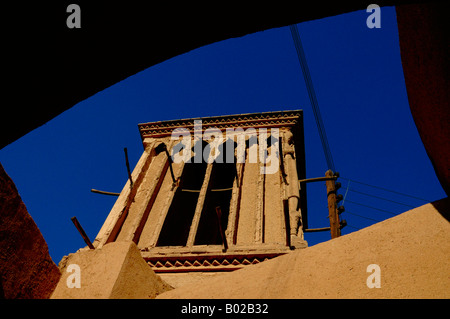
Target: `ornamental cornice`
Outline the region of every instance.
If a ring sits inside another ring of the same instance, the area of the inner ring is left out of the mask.
[[[194,129],[194,126],[201,121],[202,132],[203,131],[209,128],[216,128],[222,130],[240,128],[244,129],[253,128],[291,127],[297,124],[302,115],[302,110],[292,110],[288,111],[282,111],[258,113],[231,115],[176,120],[151,122],[138,124],[138,126],[142,139],[149,137],[159,138],[160,137],[170,136],[175,129],[186,129],[193,133]]]

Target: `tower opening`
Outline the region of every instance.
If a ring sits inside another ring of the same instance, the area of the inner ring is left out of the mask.
[[[212,173],[210,180],[210,186],[207,192],[204,207],[202,211],[200,220],[194,244],[197,245],[218,245],[223,244],[219,226],[219,217],[215,208],[220,207],[221,214],[220,219],[221,229],[227,230],[230,205],[232,194],[233,183],[237,174],[236,167],[236,157],[234,156],[235,142],[229,139],[218,147],[220,154],[217,161],[213,163]],[[232,153],[229,157],[234,158],[233,162],[227,162],[227,151]]]
[[[180,185],[176,191],[159,236],[157,246],[185,246],[187,242],[192,221],[196,208],[199,195],[199,191],[203,185],[207,164],[202,158],[201,163],[199,159],[197,153],[191,157],[191,161],[185,164],[182,175],[180,179]],[[202,143],[202,150],[208,152],[209,145],[203,141],[199,141],[196,143]]]

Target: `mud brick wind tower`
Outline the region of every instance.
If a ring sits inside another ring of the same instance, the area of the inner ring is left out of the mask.
[[[231,271],[281,255],[308,246],[303,237],[303,228],[307,228],[306,203],[306,190],[299,187],[299,179],[305,178],[305,161],[302,110],[246,114],[144,123],[138,125],[144,147],[144,151],[136,166],[93,243],[96,248],[115,241],[134,241],[140,250],[142,257],[158,275],[198,272],[214,272]]]

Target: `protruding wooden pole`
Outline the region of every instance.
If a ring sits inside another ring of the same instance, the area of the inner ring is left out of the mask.
[[[130,189],[134,188],[133,187],[133,181],[132,179],[130,167],[128,157],[127,149],[125,146],[124,150],[126,163],[127,171],[130,183]]]
[[[120,193],[112,192],[102,191],[94,189],[91,189],[91,192],[105,195],[116,196],[120,196]]]
[[[75,226],[90,249],[95,249],[95,248],[91,242],[83,229],[78,221],[76,217],[72,217],[71,219]]]
[[[330,178],[326,180],[327,195],[329,215],[330,226],[331,238],[336,238],[340,236],[340,227],[339,216],[337,208],[336,193],[336,189],[335,180],[331,178],[335,174],[329,169],[325,174],[326,177]]]

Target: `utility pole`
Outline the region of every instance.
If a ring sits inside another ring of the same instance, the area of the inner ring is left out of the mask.
[[[341,234],[340,230],[347,225],[346,220],[339,221],[339,215],[346,210],[345,209],[344,206],[338,206],[338,204],[343,198],[342,194],[337,194],[337,190],[341,187],[341,183],[336,181],[339,176],[339,173],[335,173],[331,170],[329,170],[325,173],[325,177],[321,177],[305,179],[299,180],[299,184],[304,183],[324,181],[326,182],[327,197],[330,223],[330,227],[303,229],[304,232],[313,232],[330,231],[332,239],[340,236]]]
[[[336,185],[335,180],[331,177],[336,177],[335,172],[334,174],[331,170],[327,170],[325,176],[330,179],[326,180],[327,195],[329,215],[330,226],[331,238],[336,238],[341,235],[340,228],[339,213],[337,205]]]

